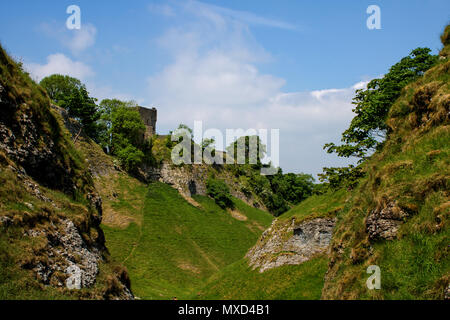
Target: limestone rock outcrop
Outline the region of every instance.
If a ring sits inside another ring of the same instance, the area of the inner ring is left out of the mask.
[[[375,209],[370,212],[366,219],[366,230],[371,240],[384,239],[390,240],[394,239],[397,235],[398,228],[403,222],[406,217],[409,215],[401,209],[393,202],[389,202],[381,207]]]
[[[330,243],[335,222],[335,218],[316,218],[305,222],[296,223],[295,219],[282,223],[275,219],[270,228],[265,231],[256,245],[250,249],[246,256],[249,260],[250,265],[254,268],[259,268],[260,273],[266,270],[284,265],[297,265],[309,260],[318,254],[325,252],[328,248]]]

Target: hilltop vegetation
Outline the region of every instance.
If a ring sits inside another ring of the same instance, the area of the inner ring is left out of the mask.
[[[387,136],[376,152],[357,167],[358,173],[352,166],[346,170],[330,170],[326,187],[317,195],[312,196],[279,217],[271,228],[270,232],[259,240],[258,246],[264,248],[265,242],[281,238],[285,243],[296,241],[295,230],[318,219],[336,219],[336,226],[333,233],[330,251],[327,255],[328,267],[320,270],[315,276],[325,280],[321,293],[321,299],[443,299],[449,297],[450,263],[448,248],[450,203],[449,199],[450,157],[450,132],[449,121],[450,99],[450,62],[448,58],[450,25],[441,37],[444,47],[434,66],[401,89],[388,109],[384,120]],[[251,270],[247,261],[226,270],[204,288],[203,295],[207,297],[227,297],[227,289],[236,292],[240,284],[230,284],[231,277],[258,279],[253,283],[244,286],[244,290],[251,298],[264,289],[264,277]],[[288,267],[300,273],[282,286],[285,292],[292,292],[299,282],[311,280],[299,272],[311,264],[319,264],[322,258],[314,257],[307,262],[293,266],[284,266],[264,271],[270,277]],[[378,265],[381,270],[381,290],[369,290],[365,284],[369,275],[365,271],[369,265]],[[293,254],[279,251],[278,255]],[[315,294],[320,291],[316,285]],[[238,268],[240,275],[235,276]]]
[[[450,132],[449,128],[450,92],[450,61],[441,58],[437,64],[414,82],[403,88],[399,97],[390,108],[387,123],[390,133],[382,149],[371,157],[363,166],[367,174],[349,196],[345,208],[338,213],[338,220],[332,246],[329,268],[322,298],[431,299],[443,299],[447,293],[450,273],[450,261],[448,253],[449,221],[449,170]],[[377,265],[381,268],[383,279],[382,290],[368,291],[364,285],[366,277],[365,270],[368,265]],[[448,26],[443,36],[444,52],[448,52]]]

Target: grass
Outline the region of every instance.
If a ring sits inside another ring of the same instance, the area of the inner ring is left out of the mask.
[[[268,270],[262,273],[249,267],[246,259],[240,260],[225,268],[220,272],[211,277],[206,285],[202,288],[197,296],[192,298],[199,299],[221,299],[244,300],[316,300],[320,299],[324,280],[324,276],[327,269],[327,259],[324,255],[308,261],[300,265],[288,265]]]
[[[345,205],[339,215],[333,239],[333,249],[330,258],[330,266],[322,295],[328,299],[443,299],[450,282],[450,262],[448,242],[450,234],[449,222],[450,206],[448,187],[450,176],[450,130],[448,124],[449,71],[450,63],[448,59],[440,62],[421,78],[404,89],[401,96],[392,107],[387,122],[392,130],[382,149],[375,153],[364,165],[368,175],[361,180],[357,188],[348,195]],[[365,218],[374,209],[381,208],[387,203],[395,203],[400,209],[408,214],[399,229],[395,240],[369,240],[365,228]],[[364,284],[368,276],[365,271],[369,265],[378,265],[381,269],[381,290],[368,290]]]
[[[279,218],[279,220],[284,221],[295,217],[298,223],[299,222],[305,219],[311,219],[321,217],[334,217],[337,213],[343,209],[343,204],[348,196],[348,192],[344,189],[342,189],[335,192],[328,192],[322,195],[314,195],[306,199],[288,211],[282,214]]]
[[[178,191],[167,185],[157,182],[144,189],[136,183],[133,191],[126,189],[134,184],[118,183],[118,197],[111,206],[119,210],[129,204],[122,200],[123,195],[132,193],[145,201],[141,211],[132,213],[141,217],[135,219],[141,223],[131,222],[126,228],[104,225],[103,227],[109,249],[113,258],[123,263],[129,271],[133,292],[139,297],[145,299],[169,299],[173,297],[184,298],[191,297],[205,282],[209,277],[231,263],[243,258],[248,249],[254,244],[264,229],[270,225],[272,218],[270,214],[248,206],[240,200],[234,199],[237,210],[248,219],[244,221],[236,220],[230,213],[216,205],[212,199],[201,196],[194,196],[195,201],[200,204],[201,208],[194,207],[179,195]]]
[[[84,299],[96,299],[103,298],[103,294],[109,287],[108,282],[120,266],[113,262],[105,255],[105,261],[100,264],[100,272],[94,287],[75,291],[45,285],[38,281],[35,272],[31,268],[38,262],[49,260],[47,248],[48,240],[46,236],[31,237],[23,235],[26,231],[32,228],[43,230],[51,229],[60,223],[60,219],[70,218],[78,228],[86,243],[94,241],[98,234],[97,230],[89,225],[89,209],[83,201],[79,202],[60,191],[48,189],[40,186],[41,195],[53,200],[54,207],[28,193],[23,184],[12,170],[0,165],[0,208],[1,216],[5,216],[11,219],[12,224],[6,227],[0,225],[0,300],[11,299],[25,300]]]
[[[108,260],[108,255],[103,251],[104,260],[101,264],[99,276],[94,287],[75,291],[43,285],[37,278],[36,273],[33,269],[39,262],[45,264],[51,260],[57,263],[63,262],[63,258],[57,254],[50,258],[48,247],[49,238],[55,229],[62,233],[61,220],[71,219],[87,245],[102,241],[101,231],[93,221],[97,213],[87,199],[87,195],[94,190],[93,181],[83,156],[75,147],[60,115],[51,108],[51,102],[44,89],[34,82],[24,70],[21,64],[14,61],[0,45],[0,77],[2,108],[0,115],[0,122],[12,131],[15,137],[12,149],[26,148],[30,155],[48,152],[48,156],[21,159],[21,163],[14,163],[4,151],[0,151],[0,215],[9,225],[0,224],[0,299],[68,299],[87,298],[96,299],[105,298],[107,292],[117,289],[117,273],[124,275],[120,266]],[[63,272],[57,271],[52,274],[50,285],[66,279]],[[46,235],[30,237],[24,233],[34,228],[44,231]],[[43,198],[26,187],[27,183],[37,184]],[[27,173],[19,179],[20,166],[24,167]],[[30,124],[24,123],[19,119],[28,119]]]

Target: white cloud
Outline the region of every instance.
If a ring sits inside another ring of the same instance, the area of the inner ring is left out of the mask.
[[[187,2],[185,8],[196,14],[203,16],[214,21],[219,25],[224,24],[226,18],[231,18],[242,22],[249,25],[258,25],[276,28],[291,30],[298,30],[298,26],[279,20],[271,19],[260,16],[250,12],[230,9],[228,8],[210,4],[203,3],[198,1],[191,0]]]
[[[55,39],[61,43],[64,47],[69,49],[73,55],[78,55],[87,49],[95,44],[96,39],[97,31],[96,27],[92,24],[88,23],[82,23],[80,29],[76,29],[70,30],[65,27],[57,25],[54,23],[43,23],[39,26],[43,33],[50,37]]]
[[[219,51],[211,51],[204,55],[180,56],[176,59],[175,63],[166,67],[161,73],[149,78],[149,85],[152,96],[157,97],[158,102],[165,103],[176,100],[196,106],[200,105],[211,106],[217,105],[234,107],[258,104],[266,101],[279,90],[284,83],[284,80],[268,75],[261,75],[254,66],[243,62]]]
[[[341,133],[348,125],[353,116],[351,100],[355,89],[363,87],[367,82],[360,82],[348,88],[335,88],[318,90],[307,92],[283,92],[285,80],[269,74],[262,74],[256,64],[272,60],[271,56],[256,42],[243,20],[248,23],[271,24],[248,14],[232,12],[225,9],[192,1],[187,4],[187,14],[192,15],[195,8],[195,19],[191,19],[190,23],[169,29],[158,41],[159,46],[173,58],[172,62],[148,78],[149,90],[149,101],[158,108],[158,130],[162,133],[169,131],[182,122],[192,126],[195,120],[202,120],[205,128],[217,128],[223,130],[227,128],[255,128],[280,129],[280,140],[281,166],[289,171],[320,172],[323,166],[342,165],[349,162],[327,154],[321,148],[326,142],[338,142]]]
[[[48,55],[46,64],[29,63],[25,64],[25,68],[29,71],[33,78],[39,81],[43,78],[50,75],[55,74],[60,74],[67,75],[83,80],[94,75],[94,73],[90,67],[82,62],[78,61],[74,61],[69,58],[63,54],[59,53]]]
[[[91,96],[97,98],[99,103],[104,99],[118,99],[124,101],[128,101],[133,100],[137,102],[138,104],[143,105],[144,103],[144,99],[138,98],[135,96],[116,90],[110,86],[106,85],[100,85],[90,79],[84,82]]]
[[[81,52],[94,45],[97,32],[97,29],[91,24],[82,24],[81,28],[77,30],[78,29],[71,30],[68,32],[73,33],[68,37],[64,37],[62,40],[63,44],[71,50],[75,54],[81,53]]]

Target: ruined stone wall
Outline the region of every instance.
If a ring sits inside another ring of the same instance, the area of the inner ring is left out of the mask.
[[[138,110],[143,121],[146,127],[146,131],[144,135],[144,139],[147,139],[156,133],[157,112],[156,108],[150,108],[152,109],[142,107],[138,107]]]

